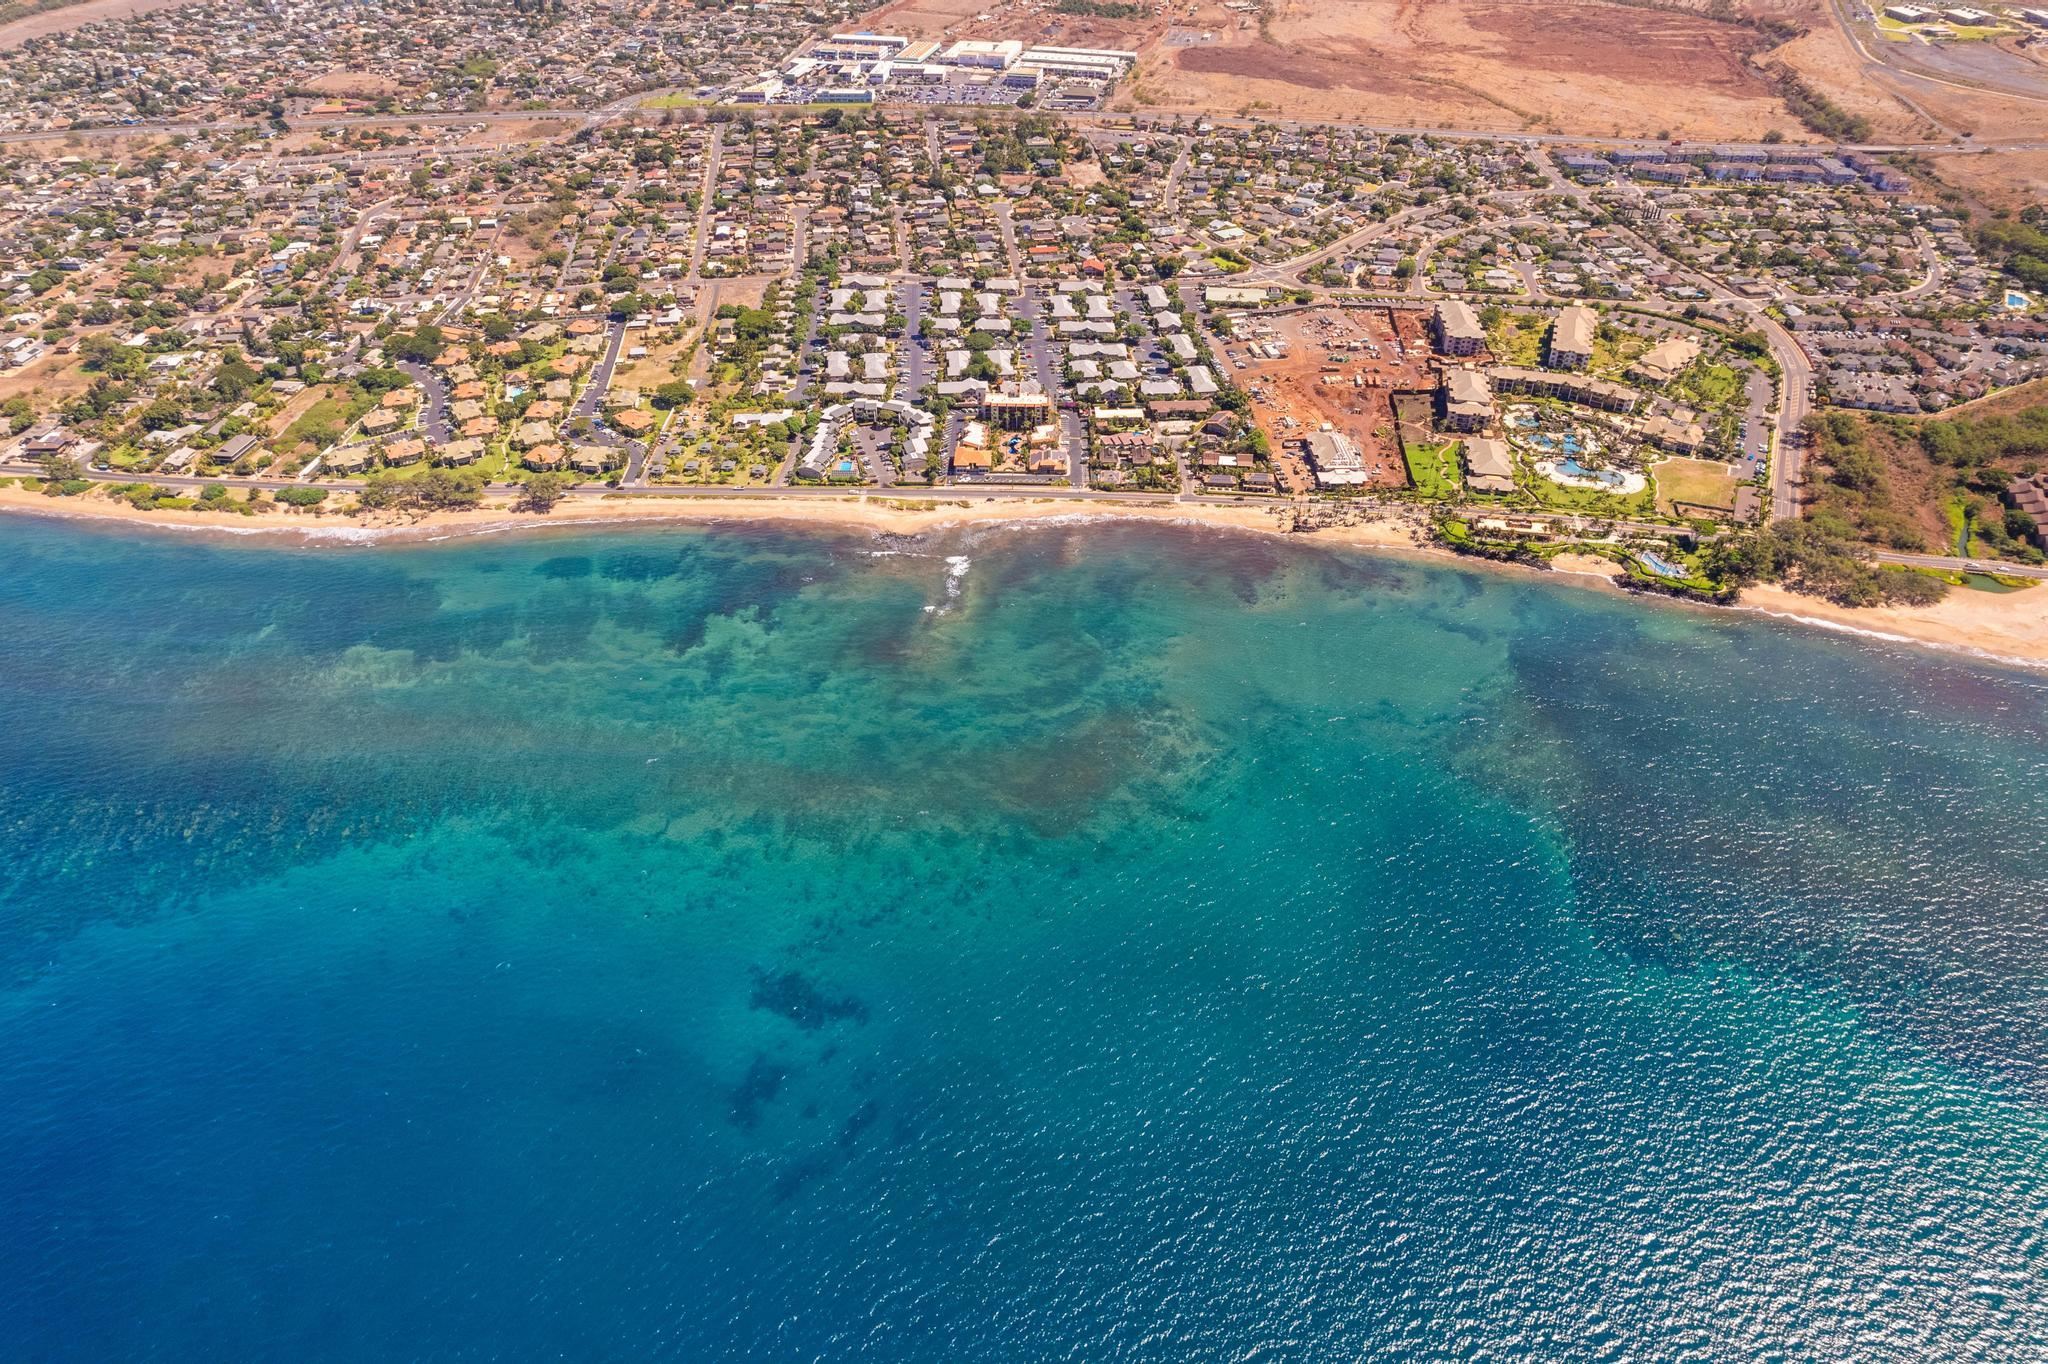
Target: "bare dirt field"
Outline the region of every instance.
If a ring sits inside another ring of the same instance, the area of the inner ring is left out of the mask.
[[[1934,160],[1935,172],[1939,178],[1991,206],[2015,210],[2048,201],[2048,151],[2017,151],[1970,155],[1942,156]]]
[[[894,0],[863,16],[857,23],[847,25],[848,32],[862,30],[934,38],[954,27],[962,30],[953,36],[968,36],[964,29],[973,26],[979,36],[1024,36],[1008,32],[1029,20],[1024,6],[1002,0]],[[981,14],[990,16],[987,21],[976,21]]]
[[[1277,449],[1328,425],[1360,445],[1375,486],[1401,487],[1407,483],[1390,396],[1395,392],[1429,388],[1421,315],[1374,309],[1319,309],[1270,319],[1261,324],[1288,350],[1283,360],[1255,360],[1238,378],[1253,394],[1256,416]]]
[[[89,388],[95,376],[83,369],[83,357],[75,352],[65,356],[51,351],[30,364],[0,376],[0,400],[26,395],[31,395],[40,410],[46,411],[61,405]]]
[[[2048,127],[2048,99],[2037,101],[1933,83],[1887,71],[1872,76],[1878,83],[1899,89],[1904,96],[1955,134],[1969,136],[1980,142],[2008,140],[2039,141]]]
[[[0,50],[15,48],[34,38],[67,31],[91,23],[155,11],[188,2],[186,0],[86,0],[86,3],[72,5],[19,19],[0,26]]]
[[[480,126],[463,137],[463,146],[508,145],[557,140],[568,135],[575,126],[572,120],[554,119],[537,119],[529,121],[489,123]]]
[[[1223,33],[1216,42],[1184,46],[1154,45],[1141,65],[1139,94],[1163,104],[1228,112],[1250,105],[1286,116],[1511,129],[1540,128],[1597,135],[1759,136],[1773,128],[1795,135],[1799,127],[1747,59],[1769,42],[1753,29],[1687,12],[1561,0],[1276,0],[1264,28]]]
[[[1902,140],[1938,139],[1943,131],[1886,85],[1878,74],[1867,72],[1844,33],[1828,14],[1814,15],[1808,32],[1768,53],[1767,61],[1779,63],[1848,112],[1869,119],[1875,137]]]
[[[400,93],[405,88],[402,83],[391,77],[365,71],[339,69],[327,72],[304,83],[304,88],[319,94],[341,97],[375,98]]]

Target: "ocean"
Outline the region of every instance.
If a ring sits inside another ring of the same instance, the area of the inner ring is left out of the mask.
[[[0,584],[0,1356],[10,1360],[2021,1360],[2048,1349],[2048,675],[1546,581],[1228,532],[1124,523],[988,527],[909,539],[750,527],[548,532],[405,546],[304,548],[14,520]]]

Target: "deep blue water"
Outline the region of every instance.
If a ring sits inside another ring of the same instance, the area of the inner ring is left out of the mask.
[[[749,530],[558,534],[381,550],[226,545],[9,522],[0,615],[0,1357],[10,1360],[2021,1360],[2048,1349],[2048,679],[1734,616],[1641,604],[1556,585],[1215,533],[1115,525],[987,531],[907,542]]]

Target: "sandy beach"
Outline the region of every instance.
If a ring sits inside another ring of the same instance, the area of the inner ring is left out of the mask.
[[[1055,518],[1121,518],[1190,522],[1276,533],[1282,529],[1283,507],[1116,504],[1092,504],[1057,498],[965,495],[918,501],[852,494],[842,498],[622,497],[567,498],[545,516],[516,511],[509,500],[495,500],[473,510],[424,513],[326,513],[270,507],[255,515],[173,510],[140,511],[125,502],[94,494],[56,499],[16,486],[0,488],[0,510],[151,526],[170,526],[238,534],[273,530],[313,540],[428,539],[467,532],[662,521],[725,522],[780,522],[865,529],[879,533],[911,535],[967,524]],[[1388,527],[1346,527],[1366,534],[1357,542],[1418,544],[1414,535]]]
[[[1736,608],[1882,639],[1974,654],[2001,661],[2048,665],[2048,585],[2004,594],[1955,588],[1944,601],[1928,607],[1847,608],[1767,584],[1746,590]]]
[[[570,527],[661,523],[778,523],[868,530],[877,534],[914,535],[979,524],[1041,520],[1138,520],[1209,526],[1269,534],[1288,533],[1286,507],[1184,504],[1087,504],[1059,498],[957,496],[922,502],[856,494],[841,498],[624,497],[567,499],[546,516],[517,512],[504,500],[461,512],[348,515],[273,508],[252,516],[176,510],[143,511],[97,494],[57,499],[11,485],[0,489],[0,512],[248,536],[268,533],[286,544],[441,540],[469,535]],[[1933,607],[1846,608],[1771,585],[1748,588],[1740,603],[1732,608],[1890,642],[1927,646],[2012,663],[2048,666],[2048,588],[1996,593],[1958,589]],[[1312,542],[1435,558],[1519,572],[1538,570],[1465,558],[1430,543],[1413,520],[1390,518],[1306,532]],[[1613,562],[1593,555],[1565,554],[1553,561],[1552,574],[1610,590],[1620,571]]]

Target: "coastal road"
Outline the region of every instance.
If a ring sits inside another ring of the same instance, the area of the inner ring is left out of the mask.
[[[1265,498],[1219,497],[1194,493],[1166,494],[1102,491],[1066,488],[1048,484],[979,484],[924,487],[905,485],[888,488],[884,500],[896,506],[911,501],[954,506],[964,501],[1051,500],[1106,507],[1126,506],[1221,505],[1280,507],[1285,503]],[[865,500],[876,492],[833,487],[610,487],[603,484],[579,484],[569,490],[567,496],[581,500],[664,497],[692,500]],[[1953,572],[1973,572],[2048,581],[2048,567],[1949,556],[1880,552],[1874,556],[1878,562]],[[177,489],[197,489],[214,484],[273,493],[289,488],[311,486],[342,494],[360,489],[362,480],[297,481],[289,479],[156,475],[141,481]],[[17,460],[0,461],[0,474],[41,477],[39,466]],[[85,478],[99,484],[123,484],[139,481],[129,473],[87,471]],[[1669,526],[1627,523],[1619,529],[1649,534],[1668,532]],[[1414,509],[1412,503],[1361,503],[1372,510]],[[504,496],[517,492],[518,484],[490,484],[490,490]]]
[[[1881,551],[1874,556],[1883,563],[1948,571],[1989,574],[2048,581],[2048,566],[2023,565],[1975,558],[1914,554]]]

